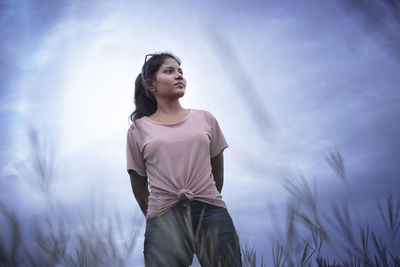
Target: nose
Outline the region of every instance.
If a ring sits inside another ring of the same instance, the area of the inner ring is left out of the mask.
[[[175,76],[175,79],[183,79],[183,74],[182,74],[178,72],[177,73]]]

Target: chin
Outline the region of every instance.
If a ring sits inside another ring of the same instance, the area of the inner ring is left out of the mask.
[[[185,94],[185,90],[184,90],[177,92],[176,95],[179,99],[180,98],[184,96]]]

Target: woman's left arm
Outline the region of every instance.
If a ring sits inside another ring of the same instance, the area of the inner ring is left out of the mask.
[[[224,169],[223,156],[223,152],[221,152],[221,153],[211,159],[211,162],[212,172],[217,189],[217,190],[221,193],[223,185],[223,177]]]

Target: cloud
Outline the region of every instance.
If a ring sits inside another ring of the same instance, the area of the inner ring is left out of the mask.
[[[8,157],[18,149],[27,150],[14,136],[15,132],[22,133],[27,122],[38,127],[42,134],[52,136],[58,151],[61,175],[54,188],[60,198],[77,206],[86,200],[88,192],[103,192],[107,202],[127,209],[136,207],[124,167],[124,145],[129,115],[133,107],[133,81],[140,69],[144,54],[158,50],[171,50],[181,57],[189,86],[183,103],[190,107],[210,110],[218,119],[230,146],[226,153],[226,183],[223,194],[241,232],[262,249],[268,240],[257,233],[267,233],[268,224],[263,224],[264,219],[249,221],[266,208],[267,202],[273,202],[283,211],[288,196],[282,188],[282,180],[303,173],[309,181],[316,175],[322,193],[332,199],[343,190],[323,158],[330,150],[337,150],[343,154],[348,172],[359,196],[379,199],[397,185],[399,154],[398,92],[399,64],[390,59],[383,45],[359,30],[357,24],[335,4],[288,3],[278,4],[256,1],[247,3],[235,1],[229,6],[204,2],[190,5],[162,5],[158,2],[151,4],[135,4],[124,1],[97,4],[90,1],[85,4],[75,1],[9,2],[0,8],[1,25],[0,33],[5,41],[0,43],[0,98],[1,108],[0,119],[2,140],[1,147],[10,152],[1,155],[1,165],[8,174],[27,158],[22,156]]]

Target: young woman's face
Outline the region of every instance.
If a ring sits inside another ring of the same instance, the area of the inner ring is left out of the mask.
[[[175,59],[168,57],[160,67],[156,74],[156,80],[152,82],[149,88],[153,93],[157,97],[172,99],[176,99],[184,96],[185,91],[186,87],[186,80],[183,76],[183,72],[178,63]]]

